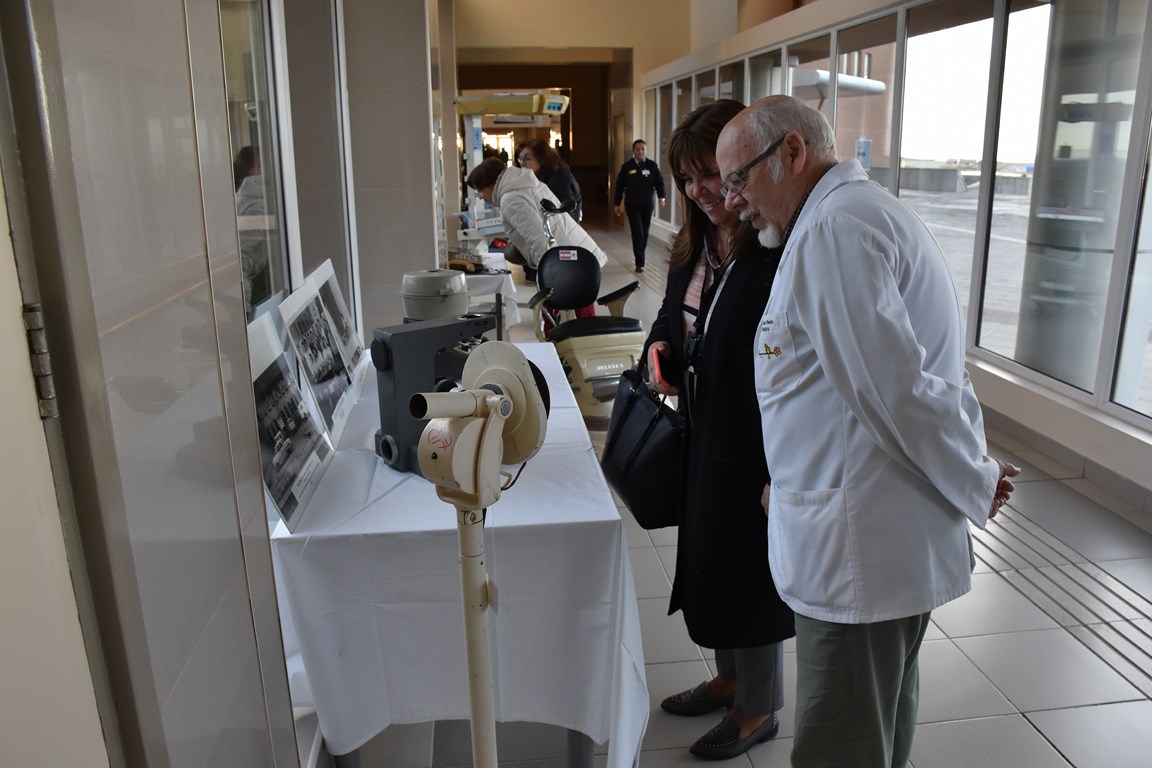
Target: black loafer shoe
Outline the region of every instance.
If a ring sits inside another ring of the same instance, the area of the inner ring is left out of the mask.
[[[768,741],[775,737],[779,730],[779,720],[774,712],[763,724],[744,739],[739,739],[739,726],[730,718],[726,716],[720,723],[694,743],[689,749],[692,754],[703,759],[716,760],[724,760],[733,758],[743,754],[755,744]]]
[[[721,708],[731,708],[734,702],[734,695],[719,699],[708,698],[708,682],[706,681],[696,687],[665,698],[661,703],[661,708],[670,713],[681,716],[698,716],[707,714]]]

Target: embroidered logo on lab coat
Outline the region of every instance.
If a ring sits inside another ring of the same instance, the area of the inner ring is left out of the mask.
[[[772,346],[766,343],[765,343],[762,350],[757,353],[761,356],[765,356],[770,358],[775,357],[780,357],[782,353],[780,346]]]

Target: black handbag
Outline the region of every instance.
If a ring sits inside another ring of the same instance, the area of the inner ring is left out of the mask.
[[[687,445],[687,425],[684,416],[667,405],[662,397],[653,392],[644,380],[639,368],[622,372],[611,414],[601,464],[606,479],[640,525],[647,530],[678,525],[685,500],[684,464]]]

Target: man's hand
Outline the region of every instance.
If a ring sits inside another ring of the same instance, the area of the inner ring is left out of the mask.
[[[619,217],[623,217],[624,213],[624,211],[623,206],[617,206],[614,211],[616,216]]]
[[[1021,469],[1011,464],[997,459],[997,463],[1000,469],[1000,474],[989,514],[989,519],[993,518],[1008,501],[1015,488],[1014,484],[1007,478],[1018,476]]]

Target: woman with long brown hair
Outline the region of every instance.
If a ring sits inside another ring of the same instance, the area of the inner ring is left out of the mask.
[[[524,142],[518,150],[517,160],[519,165],[533,171],[540,180],[544,182],[563,204],[573,203],[570,215],[579,223],[582,219],[582,197],[579,185],[571,171],[561,158],[557,151],[542,139],[535,139]]]
[[[677,715],[694,716],[729,707],[724,719],[689,748],[695,756],[728,760],[775,736],[780,725],[776,713],[783,705],[783,641],[794,635],[793,615],[776,592],[769,569],[766,524],[760,496],[768,481],[753,374],[753,339],[782,251],[762,248],[751,225],[726,208],[714,150],[720,131],[744,106],[738,102],[724,99],[701,107],[689,114],[673,132],[668,145],[669,167],[681,196],[682,224],[673,246],[665,297],[650,334],[648,355],[651,384],[659,392],[678,395],[679,407],[689,418],[689,451],[685,470],[686,504],[678,531],[675,575],[669,613],[681,610],[692,641],[716,651],[716,676],[700,685],[664,699],[662,709]]]

